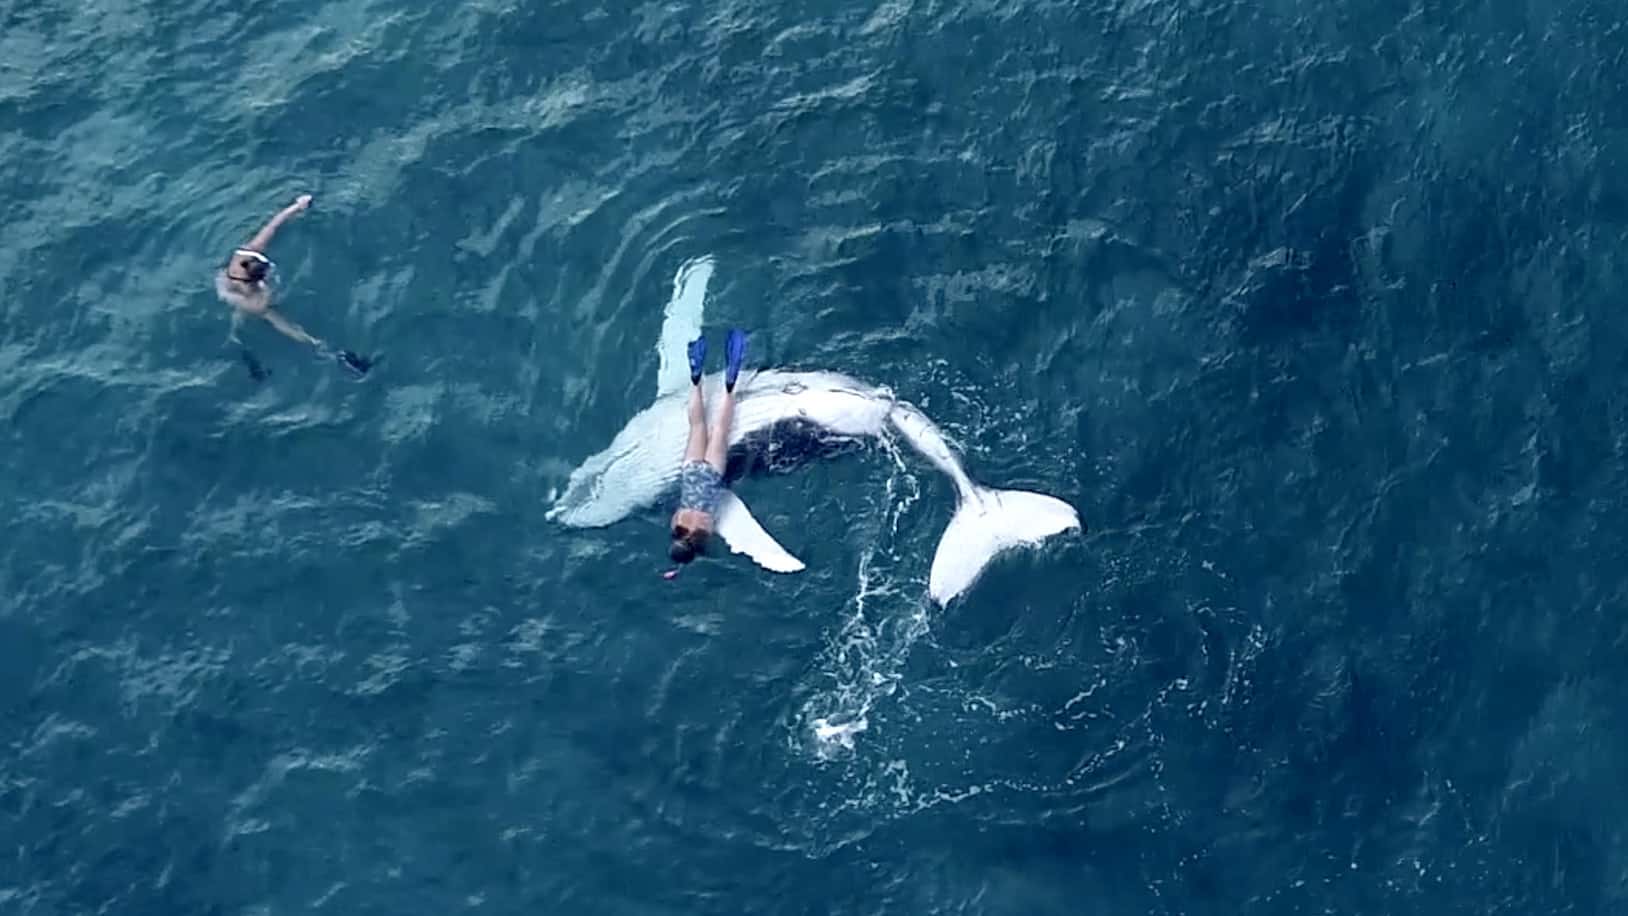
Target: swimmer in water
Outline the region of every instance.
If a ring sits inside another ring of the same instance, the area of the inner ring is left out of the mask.
[[[231,340],[236,341],[237,329],[243,315],[261,317],[286,336],[314,347],[325,356],[329,353],[328,346],[273,308],[271,282],[276,267],[265,252],[277,230],[292,217],[308,209],[312,200],[311,194],[302,194],[271,218],[247,244],[234,250],[224,266],[216,276],[216,290],[220,298],[234,307]],[[372,362],[345,349],[336,354],[340,363],[359,375],[366,373]]]
[[[671,521],[670,558],[681,566],[690,562],[702,551],[713,528],[722,489],[735,401],[734,390],[746,350],[746,335],[738,329],[732,329],[727,338],[725,389],[716,427],[708,432],[700,383],[706,350],[704,337],[692,341],[688,348],[692,385],[688,409],[689,435],[680,476],[680,504]],[[677,572],[676,568],[667,574],[670,579]]]

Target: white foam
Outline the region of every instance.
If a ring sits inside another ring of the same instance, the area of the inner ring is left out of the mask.
[[[856,720],[840,723],[833,723],[822,717],[812,721],[812,728],[816,742],[824,748],[829,748],[834,745],[846,750],[852,750],[854,746],[854,736],[867,730],[869,725],[868,720],[862,717]]]
[[[928,613],[915,584],[901,581],[886,566],[895,557],[892,542],[898,536],[901,516],[920,498],[921,486],[887,437],[882,438],[883,447],[893,458],[893,470],[886,484],[879,515],[869,526],[875,536],[859,558],[856,592],[851,599],[852,612],[832,640],[822,669],[832,685],[816,694],[805,708],[804,719],[811,733],[816,754],[823,759],[855,749],[857,736],[870,729],[870,714],[878,701],[896,691],[904,663],[913,644],[928,631]]]

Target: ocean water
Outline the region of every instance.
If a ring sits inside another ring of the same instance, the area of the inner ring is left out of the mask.
[[[1628,578],[1624,578],[1628,234],[1628,9],[1615,2],[1042,2],[296,3],[274,5],[31,1],[0,12],[0,914],[1444,914],[1628,914]],[[750,327],[756,364],[840,370],[894,389],[942,425],[979,481],[1042,490],[1075,504],[1090,529],[1004,558],[946,609],[922,601],[930,556],[955,499],[947,480],[905,448],[861,446],[739,482],[757,513],[811,568],[777,577],[725,553],[663,582],[665,505],[603,530],[565,530],[542,517],[570,471],[650,401],[661,310],[681,263],[714,256],[708,324]],[[300,191],[316,201],[275,238],[281,309],[320,337],[381,359],[361,381],[253,321],[235,346],[210,278],[226,252]]]

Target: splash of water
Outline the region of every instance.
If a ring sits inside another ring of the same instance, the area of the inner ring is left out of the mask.
[[[911,646],[928,631],[927,605],[921,584],[900,576],[892,566],[900,559],[896,547],[901,520],[922,495],[919,480],[911,473],[893,439],[884,437],[881,445],[893,462],[885,485],[881,517],[874,536],[859,557],[856,592],[849,600],[850,612],[828,649],[829,658],[822,668],[833,685],[812,697],[803,710],[814,754],[823,761],[854,750],[856,737],[870,729],[870,714],[879,700],[894,693]]]

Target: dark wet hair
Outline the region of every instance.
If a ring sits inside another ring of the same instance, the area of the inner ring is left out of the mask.
[[[266,261],[260,259],[245,256],[239,258],[238,265],[245,273],[249,282],[259,282],[264,280],[268,273],[269,267]]]
[[[670,530],[672,541],[669,550],[670,558],[681,565],[691,562],[700,551],[704,548],[708,532],[705,528],[693,528],[676,523]]]
[[[669,556],[675,563],[686,564],[692,561],[696,555],[695,549],[687,537],[673,540],[669,550]]]

